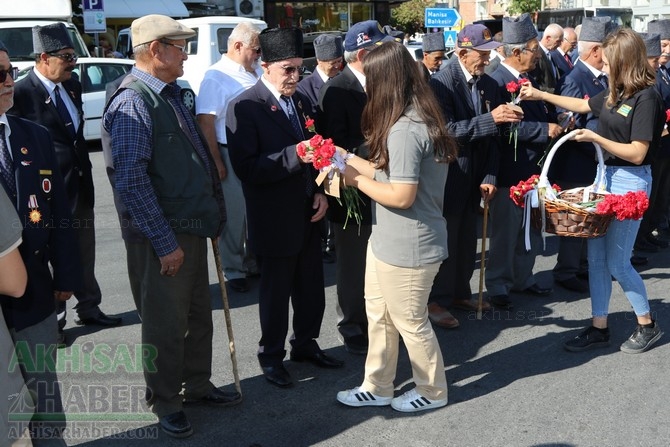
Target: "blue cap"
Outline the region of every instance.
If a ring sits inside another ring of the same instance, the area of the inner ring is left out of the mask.
[[[351,52],[372,45],[379,45],[384,42],[391,41],[395,41],[394,37],[385,34],[380,24],[375,20],[369,20],[354,24],[346,33],[344,47],[345,51]]]

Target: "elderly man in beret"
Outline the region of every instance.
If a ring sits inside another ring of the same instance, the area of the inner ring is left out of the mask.
[[[652,232],[668,220],[668,209],[670,205],[670,136],[666,133],[661,139],[661,145],[652,164],[652,190],[649,207],[641,223],[638,233],[635,246],[637,250],[650,251],[656,251],[660,248],[667,248],[669,242],[654,235]],[[665,110],[670,109],[670,76],[666,64],[670,59],[670,19],[651,21],[648,25],[648,33],[645,42],[648,51],[647,58],[654,58],[658,55],[655,68],[657,88],[663,100]]]
[[[454,55],[436,75],[431,78],[430,83],[441,106],[451,134],[458,140],[460,149],[457,162],[450,164],[448,178],[445,188],[445,196],[453,199],[445,201],[443,213],[447,223],[449,258],[443,262],[435,279],[429,298],[429,317],[434,324],[447,329],[457,327],[460,323],[445,307],[452,306],[459,309],[472,311],[477,309],[477,304],[471,301],[470,281],[475,267],[476,245],[476,220],[481,199],[487,202],[495,195],[500,127],[504,123],[517,122],[523,117],[503,102],[498,85],[484,70],[489,60],[490,51],[502,45],[493,40],[490,32],[486,26],[479,24],[471,24],[464,27],[457,36],[457,48]],[[483,303],[484,311],[491,307],[488,303]]]
[[[607,76],[602,72],[604,64],[602,57],[602,43],[612,27],[610,16],[584,18],[578,44],[579,58],[572,69],[557,86],[556,94],[578,98],[594,97],[608,86]],[[590,143],[571,141],[565,143],[560,150],[555,153],[549,172],[549,178],[565,190],[590,185],[595,178],[597,166],[594,146]],[[559,246],[556,265],[553,270],[554,282],[565,289],[585,293],[589,291],[588,278],[587,245],[583,238],[559,237]],[[591,113],[574,115],[575,127],[597,130],[598,119]]]
[[[166,16],[149,14],[132,22],[131,29],[136,64],[109,101],[103,114],[103,149],[119,215],[126,247],[129,277],[135,303],[142,321],[142,343],[154,350],[155,355],[144,363],[144,374],[147,387],[147,401],[159,419],[160,428],[170,436],[180,438],[190,436],[193,431],[183,409],[183,402],[201,402],[229,406],[241,402],[240,393],[221,391],[211,383],[212,341],[213,329],[207,260],[207,238],[217,238],[225,221],[225,206],[216,167],[207,146],[207,142],[180,98],[180,89],[175,80],[183,74],[186,39],[196,35],[194,31]]]
[[[317,64],[315,71],[310,75],[301,80],[298,85],[297,90],[309,98],[312,108],[311,113],[313,118],[315,118],[321,89],[326,82],[340,73],[343,67],[343,44],[342,37],[338,35],[328,34],[324,34],[317,37],[313,42]]]
[[[0,188],[4,190],[20,218],[22,239],[19,251],[28,274],[28,284],[20,300],[0,294],[0,304],[15,347],[16,356],[11,359],[4,357],[5,362],[16,361],[30,393],[26,398],[23,394],[1,396],[9,405],[9,413],[0,418],[0,433],[6,417],[28,418],[35,446],[65,445],[62,439],[65,423],[60,387],[55,368],[57,333],[56,302],[67,301],[81,281],[81,268],[78,255],[72,252],[77,243],[76,235],[71,224],[70,204],[50,134],[45,128],[25,119],[6,114],[15,104],[13,92],[17,69],[12,67],[7,48],[0,41]],[[31,408],[34,399],[34,417],[30,420]],[[55,221],[62,225],[49,225]]]
[[[290,387],[294,383],[283,362],[289,325],[289,301],[293,307],[293,334],[290,341],[291,347],[290,360],[298,362],[306,361],[323,368],[340,368],[344,363],[322,352],[317,342],[325,308],[324,280],[321,253],[319,221],[324,218],[328,205],[325,195],[315,186],[316,171],[311,164],[311,156],[298,157],[296,145],[313,135],[305,126],[306,115],[311,111],[309,100],[296,90],[302,66],[303,44],[302,30],[295,28],[264,29],[259,35],[263,73],[260,81],[233,100],[227,111],[226,128],[230,158],[236,174],[241,180],[247,208],[250,247],[256,257],[260,272],[259,301],[261,336],[259,343],[258,358],[265,379],[279,387]]]
[[[361,116],[367,101],[363,68],[364,59],[369,50],[382,43],[396,40],[391,36],[385,34],[378,21],[370,20],[354,24],[346,33],[344,45],[344,58],[347,64],[341,74],[331,80],[322,88],[320,93],[318,118],[316,123],[317,129],[325,138],[332,138],[335,144],[362,157],[367,158],[368,150],[361,128]],[[368,349],[367,316],[365,308],[364,289],[366,250],[369,237],[371,233],[371,207],[370,200],[365,194],[359,193],[365,205],[361,209],[362,218],[359,226],[350,223],[346,225],[346,209],[333,199],[329,200],[329,219],[335,232],[336,262],[336,281],[338,305],[338,329],[348,352],[357,355],[366,355]]]
[[[419,64],[424,77],[428,80],[439,71],[445,57],[446,46],[445,48],[444,34],[440,32],[438,33],[429,33],[424,35],[422,42],[423,57]]]
[[[523,211],[509,199],[509,188],[521,181],[541,172],[538,163],[551,139],[561,134],[562,128],[557,124],[555,115],[550,115],[542,101],[521,101],[520,106],[523,111],[523,120],[516,125],[505,129],[501,144],[497,193],[490,202],[492,225],[489,262],[486,271],[486,288],[492,304],[499,308],[508,309],[513,306],[508,296],[511,290],[529,295],[546,296],[552,292],[551,288],[539,286],[533,274],[535,258],[543,244],[538,230],[530,229],[530,247],[526,247],[524,231],[522,227]],[[535,67],[542,51],[537,38],[537,32],[528,13],[515,18],[503,17],[503,41],[506,58],[490,76],[495,79],[504,95],[505,102],[512,102],[511,94],[504,89],[509,82],[524,79],[534,82],[528,75]],[[516,138],[508,138],[511,132],[516,132]]]

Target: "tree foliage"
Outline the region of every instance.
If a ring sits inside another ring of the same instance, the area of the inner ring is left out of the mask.
[[[391,10],[391,24],[395,27],[401,30],[407,34],[411,35],[417,32],[425,32],[425,8],[430,8],[435,6],[434,0],[410,0]]]
[[[533,14],[541,9],[541,0],[511,0],[509,5],[507,9],[510,15],[518,15],[524,13],[528,13]]]

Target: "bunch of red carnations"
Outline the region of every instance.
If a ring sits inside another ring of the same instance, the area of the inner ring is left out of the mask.
[[[518,206],[523,208],[525,205],[525,198],[526,194],[536,189],[537,189],[539,181],[540,176],[536,174],[524,181],[521,181],[515,186],[510,187],[510,199]],[[554,195],[556,195],[562,190],[559,186],[553,183],[552,188]]]
[[[596,213],[605,215],[610,214],[614,214],[617,220],[633,219],[637,220],[642,218],[649,205],[649,200],[645,191],[640,191],[632,192],[632,191],[622,195],[616,194],[608,194],[600,201],[596,205]]]

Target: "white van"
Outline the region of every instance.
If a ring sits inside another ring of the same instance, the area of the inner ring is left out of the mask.
[[[209,16],[205,17],[182,19],[177,21],[192,29],[198,34],[187,41],[186,50],[188,58],[184,63],[184,74],[180,79],[186,80],[193,91],[197,94],[199,90],[199,86],[207,69],[221,58],[221,55],[227,52],[227,46],[228,38],[236,25],[242,22],[248,22],[254,24],[261,30],[267,28],[266,22],[255,19],[232,16]],[[132,52],[132,45],[129,28],[120,31],[117,40],[117,51],[128,57]]]

